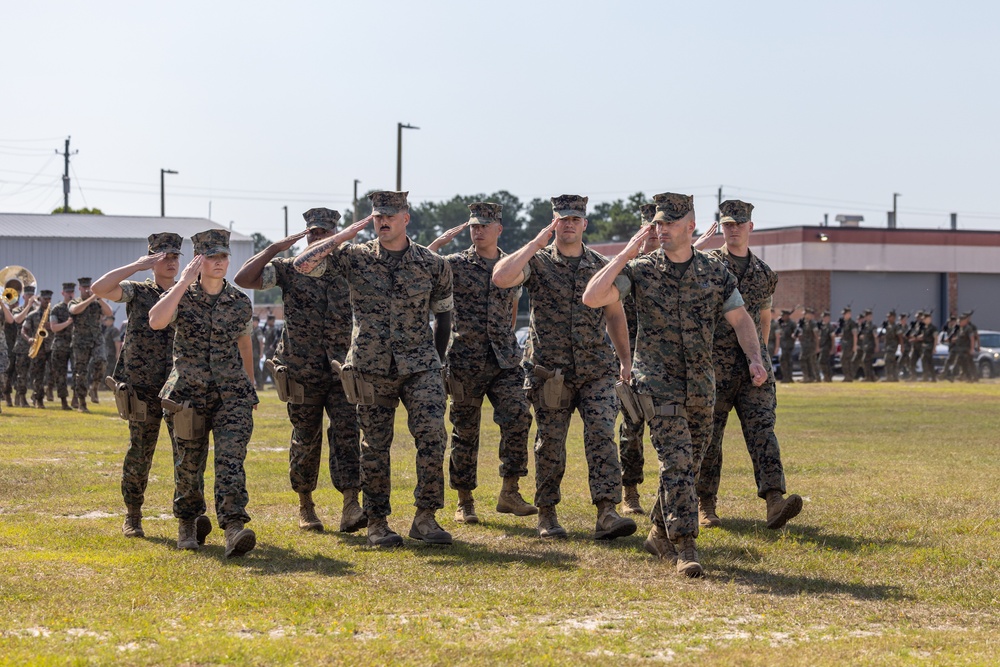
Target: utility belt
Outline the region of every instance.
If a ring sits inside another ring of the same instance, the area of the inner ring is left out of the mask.
[[[105,384],[114,394],[116,406],[119,415],[123,420],[154,424],[158,422],[162,415],[153,410],[149,410],[146,402],[140,399],[131,385],[116,380],[108,375],[105,379]]]
[[[456,406],[468,406],[481,407],[483,402],[483,396],[478,397],[467,395],[463,385],[459,380],[452,375],[450,367],[444,367],[441,372],[447,394],[451,396],[452,404]]]
[[[348,402],[353,405],[364,406],[376,405],[382,407],[394,409],[399,405],[399,398],[392,399],[375,394],[373,383],[364,379],[363,374],[358,370],[352,367],[345,367],[337,361],[332,361],[331,364],[334,371],[338,376],[343,388]]]
[[[561,369],[550,370],[542,366],[536,365],[532,368],[534,375],[544,381],[542,388],[542,406],[549,409],[569,409],[572,403],[573,392],[565,386],[564,376]]]
[[[675,416],[686,418],[687,414],[684,406],[675,404],[663,404],[657,405],[653,396],[646,394],[637,394],[629,384],[620,380],[615,383],[615,389],[620,401],[622,412],[635,424],[649,422],[654,418],[660,416],[664,417]]]
[[[160,400],[164,409],[173,414],[173,430],[175,437],[187,440],[194,440],[204,437],[207,431],[204,416],[195,409],[188,399],[180,403],[164,398]]]
[[[326,396],[306,395],[306,387],[289,376],[287,366],[275,364],[273,360],[269,359],[264,362],[265,369],[270,373],[274,381],[279,400],[295,405],[324,405]]]

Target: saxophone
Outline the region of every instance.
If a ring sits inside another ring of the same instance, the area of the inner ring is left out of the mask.
[[[48,331],[46,328],[48,321],[51,303],[47,305],[42,314],[38,329],[35,334],[32,344],[28,353],[28,357],[34,359],[39,353],[46,337],[48,336]]]

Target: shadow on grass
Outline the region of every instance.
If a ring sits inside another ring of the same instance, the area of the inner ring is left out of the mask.
[[[900,601],[916,599],[912,595],[905,593],[901,587],[896,585],[868,584],[841,581],[820,577],[793,576],[759,571],[729,565],[717,570],[711,567],[710,574],[713,578],[730,580],[734,583],[752,587],[756,592],[774,595],[793,596],[805,593],[847,595],[860,600],[883,600]]]
[[[191,553],[199,557],[208,558],[248,569],[263,575],[304,572],[327,576],[346,576],[355,574],[353,564],[318,554],[307,556],[299,552],[279,547],[258,541],[256,548],[244,557],[229,559],[225,558],[225,547],[221,544],[207,544],[197,551]],[[145,539],[176,551],[176,541],[163,537],[152,537]]]
[[[812,544],[816,546],[851,553],[873,547],[880,548],[894,546],[913,546],[911,542],[905,542],[889,538],[859,538],[847,535],[829,533],[820,527],[792,522],[782,529],[774,530],[767,529],[764,522],[745,519],[737,519],[725,518],[720,529],[711,529],[742,535],[750,535],[768,542],[780,541],[785,530],[798,541]],[[706,533],[704,528],[701,535]]]

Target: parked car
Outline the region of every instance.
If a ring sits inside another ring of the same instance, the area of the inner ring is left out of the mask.
[[[994,378],[1000,376],[1000,331],[982,330],[979,332],[980,344],[980,351],[974,354],[974,362],[981,378]],[[948,344],[939,344],[935,346],[934,361],[936,370],[941,371],[944,367],[948,354]]]
[[[529,333],[529,327],[521,327],[515,331],[515,337],[519,348],[523,351],[526,344]]]

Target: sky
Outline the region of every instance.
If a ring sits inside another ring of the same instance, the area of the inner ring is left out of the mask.
[[[403,133],[403,186],[414,203],[506,189],[524,200],[567,193],[589,195],[591,203],[667,191],[694,194],[699,221],[714,217],[717,193],[754,203],[756,228],[819,224],[840,214],[864,214],[864,226],[883,227],[897,192],[899,228],[948,228],[950,212],[957,212],[959,229],[999,229],[1000,87],[998,83],[1000,3],[900,1],[782,2],[467,2],[231,2],[0,2],[0,212],[47,213],[62,203],[62,149],[71,135],[71,207],[100,207],[106,214],[159,215],[161,168],[178,171],[165,177],[167,215],[210,218],[243,233],[283,237],[285,205],[291,233],[303,227],[301,212],[316,206],[349,210],[356,178],[360,189],[395,189],[397,122],[420,127]]]

